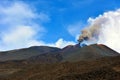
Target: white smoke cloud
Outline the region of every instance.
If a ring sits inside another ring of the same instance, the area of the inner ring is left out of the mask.
[[[90,25],[84,29],[83,29],[81,34],[79,38],[79,40],[85,40],[83,39],[87,37],[86,42],[87,40],[88,45],[89,44],[95,43],[104,44],[108,46],[118,52],[120,52],[120,42],[119,44],[120,38],[120,9],[118,9],[114,11],[109,11],[104,13],[103,15],[99,15],[98,17],[94,18],[89,18],[88,22],[89,22]]]

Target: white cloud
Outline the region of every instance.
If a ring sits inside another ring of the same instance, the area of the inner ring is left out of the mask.
[[[37,36],[35,35],[38,35],[38,37],[41,37],[44,33],[46,31],[44,27],[41,26],[42,24],[41,25],[42,22],[50,20],[48,15],[45,14],[41,12],[40,13],[36,13],[34,9],[32,9],[29,5],[22,2],[15,2],[13,3],[8,6],[9,5],[5,6],[0,6],[0,26],[1,24],[0,30],[1,34],[0,32],[0,50],[5,50],[16,49],[26,47],[28,47],[32,45],[32,46],[37,44],[41,44],[41,42],[37,40]],[[33,20],[37,19],[41,22],[40,24],[38,24]],[[38,34],[39,32],[39,36]]]
[[[76,43],[72,41],[66,41],[61,38],[59,39],[58,40],[55,44],[48,44],[51,46],[62,48],[63,48],[68,45],[75,45]]]
[[[13,29],[7,33],[5,33],[3,34],[3,41],[7,43],[11,43],[12,42],[12,43],[15,43],[16,41],[24,41],[31,38],[31,36],[34,36],[36,34],[35,31],[32,29],[32,27],[29,27],[29,26],[20,26]],[[9,34],[8,33],[9,33]],[[23,39],[23,40],[22,40]]]
[[[21,48],[24,46],[25,47],[29,46],[27,45],[30,41],[31,39],[32,41],[33,37],[36,33],[34,29],[31,28],[33,27],[25,26],[20,26],[18,27],[17,27],[13,29],[12,29],[9,31],[2,34],[2,39],[1,37],[2,40],[1,41],[3,45],[1,46],[0,47],[6,48],[6,50],[10,48],[10,49]]]
[[[68,45],[73,45],[77,44],[73,41],[67,41],[61,38],[60,38],[54,43],[46,43],[43,41],[39,41],[33,40],[28,43],[29,46],[49,46],[54,47],[63,48],[67,46]]]
[[[39,45],[45,46],[49,46],[62,48],[66,46],[66,45],[70,45],[75,44],[74,42],[70,41],[66,41],[61,38],[57,41],[54,43],[47,43],[43,41],[39,40],[37,40],[38,36],[40,40],[40,38],[44,33],[46,31],[44,27],[41,26],[43,22],[49,21],[50,20],[49,16],[45,14],[42,12],[39,13],[37,12],[29,6],[29,5],[22,2],[15,2],[11,4],[6,6],[0,6],[0,26],[3,26],[1,27],[0,28],[0,51],[10,50],[15,49],[23,48],[33,46],[41,46]],[[39,19],[40,23],[38,24],[35,22],[34,21],[35,19]]]
[[[36,13],[35,9],[30,7],[30,6],[22,2],[14,2],[14,3],[6,7],[2,6],[0,6],[0,15],[4,17],[1,19],[0,20],[3,25],[3,23],[6,24],[7,23],[8,25],[8,23],[12,25],[23,24],[28,24],[29,23],[30,24],[32,19],[39,19],[41,21],[46,21],[50,20],[49,16],[42,12],[38,13]]]
[[[40,46],[49,46],[54,47],[63,48],[68,45],[73,45],[77,44],[73,41],[67,41],[61,38],[60,38],[54,43],[46,43],[43,41],[35,41],[33,40],[29,42],[31,43],[27,43],[31,46],[35,46],[34,45],[38,46],[42,45]]]

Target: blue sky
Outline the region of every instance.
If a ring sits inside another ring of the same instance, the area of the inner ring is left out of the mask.
[[[76,38],[80,33],[80,32],[84,27],[88,25],[88,22],[87,22],[89,18],[94,18],[105,12],[118,9],[120,8],[120,0],[0,0],[0,50],[5,50],[14,49],[32,46],[37,45],[48,45],[58,47],[63,47],[69,44],[74,44],[77,42]]]

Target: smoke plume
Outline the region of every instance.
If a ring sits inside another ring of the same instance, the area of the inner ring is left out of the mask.
[[[85,27],[81,32],[81,36],[80,34],[78,41],[80,42],[84,42],[88,44],[98,43],[99,44],[104,44],[117,51],[118,52],[120,52],[120,9],[118,9],[114,11],[109,11],[104,13],[103,15],[99,15],[99,16],[93,19],[94,18],[90,18],[88,19],[89,25],[90,26]]]

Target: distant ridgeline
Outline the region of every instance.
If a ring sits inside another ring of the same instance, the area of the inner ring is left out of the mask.
[[[15,50],[10,51],[0,52],[0,60],[1,62],[6,61],[23,60],[28,61],[26,62],[31,62],[48,63],[60,62],[67,61],[74,61],[87,60],[91,60],[98,59],[103,57],[112,56],[116,56],[120,55],[120,54],[106,46],[101,44],[102,45],[95,44],[86,46],[88,45],[85,44],[79,43],[75,45],[69,45],[62,49],[57,48],[53,47],[43,46],[35,46],[27,48]]]

